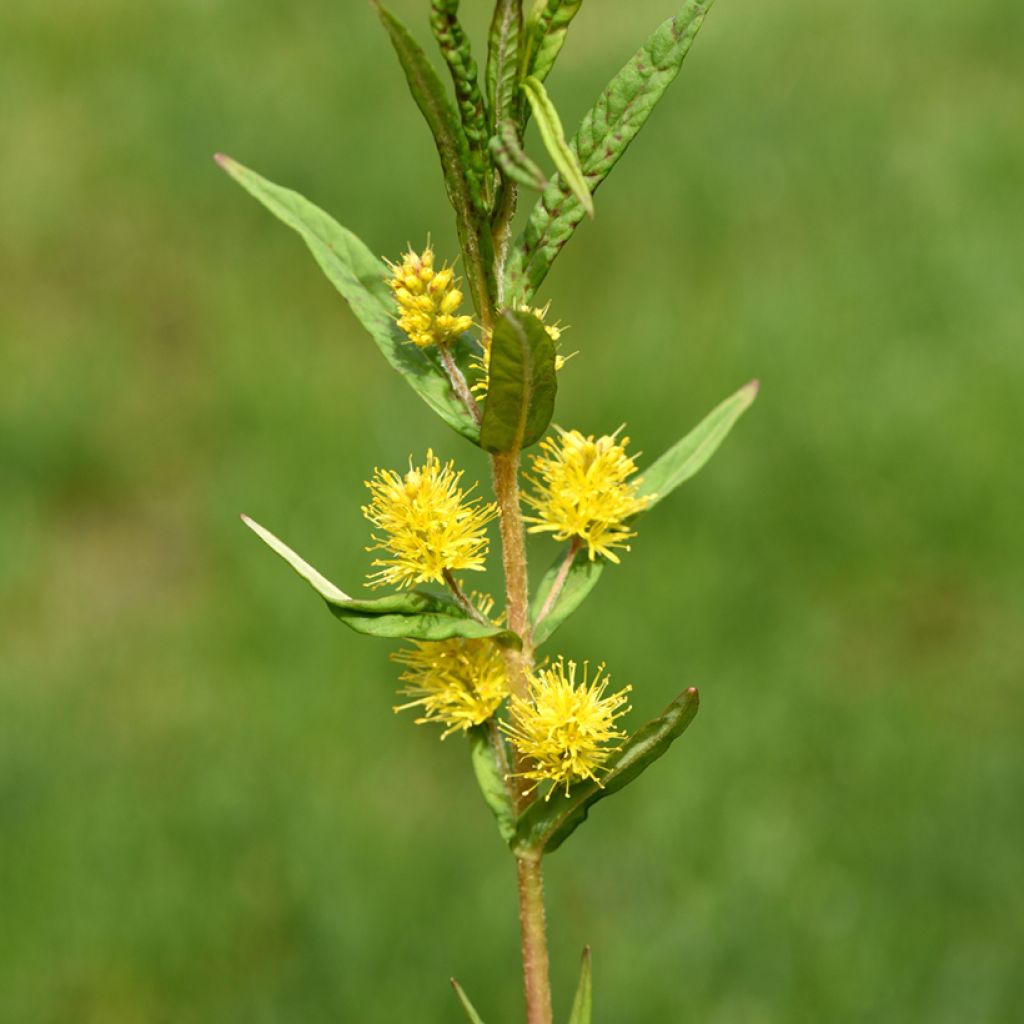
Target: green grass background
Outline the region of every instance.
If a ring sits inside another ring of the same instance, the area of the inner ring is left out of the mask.
[[[307,1024],[459,1021],[447,977],[460,977],[490,1024],[522,1020],[512,868],[467,772],[465,748],[393,714],[388,646],[348,633],[236,520],[244,510],[274,529],[341,585],[356,587],[367,568],[362,479],[431,445],[483,477],[484,461],[444,427],[389,370],[300,244],[212,164],[218,149],[312,197],[384,255],[432,234],[441,254],[455,249],[435,155],[369,5],[342,0],[12,1],[0,7],[0,1017],[11,1024]],[[707,469],[645,521],[632,552],[559,635],[558,651],[607,661],[614,680],[634,683],[636,724],[689,684],[702,687],[703,710],[686,738],[632,789],[603,805],[547,867],[557,1015],[565,1020],[581,946],[595,946],[596,1022],[984,1024],[1019,1021],[1024,998],[1024,699],[1022,427],[1024,7],[1007,0],[832,3],[719,0],[673,90],[597,199],[598,213],[561,257],[543,291],[580,354],[563,373],[558,421],[596,432],[627,422],[635,447],[653,457],[751,376],[763,379],[761,398]],[[549,86],[569,127],[652,26],[675,9],[671,0],[589,0]],[[425,40],[425,0],[394,0]],[[467,0],[467,21],[480,30],[489,4]],[[554,553],[538,542],[535,568]]]

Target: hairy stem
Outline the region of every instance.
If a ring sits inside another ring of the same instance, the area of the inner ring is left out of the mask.
[[[479,427],[482,422],[482,414],[465,378],[455,361],[447,344],[438,346],[443,365],[454,391],[465,406]]]
[[[527,1008],[527,1024],[552,1024],[552,1012],[541,863],[539,858],[517,858],[520,924],[521,928],[525,996]]]

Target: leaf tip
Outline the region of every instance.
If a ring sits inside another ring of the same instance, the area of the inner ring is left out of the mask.
[[[751,396],[753,398],[757,396],[761,387],[761,381],[759,378],[755,378],[748,382],[745,388]]]
[[[213,155],[213,159],[221,168],[230,173],[235,165],[235,161],[225,154],[217,152]]]

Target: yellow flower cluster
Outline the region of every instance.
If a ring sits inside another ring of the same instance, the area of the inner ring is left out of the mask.
[[[398,325],[416,346],[423,348],[433,345],[446,346],[474,325],[471,316],[456,314],[464,296],[457,286],[452,268],[446,266],[437,271],[434,267],[434,254],[429,245],[420,255],[411,250],[405,253],[400,264],[387,263],[393,275],[389,283],[399,307]]]
[[[407,685],[399,692],[414,699],[394,708],[395,712],[415,707],[422,708],[422,715],[415,724],[437,722],[445,727],[442,739],[460,730],[465,731],[488,720],[495,712],[508,693],[508,683],[504,658],[499,647],[489,640],[456,638],[437,642],[416,642],[413,648],[400,651],[391,656],[394,661],[406,667],[399,679]]]
[[[634,459],[626,454],[629,437],[603,436],[598,438],[556,428],[559,436],[541,441],[541,455],[531,456],[535,477],[528,478],[534,490],[524,496],[525,503],[536,513],[525,517],[531,533],[550,532],[559,542],[574,538],[586,546],[591,560],[600,555],[616,563],[620,560],[614,548],[628,549],[627,541],[636,534],[627,527],[627,520],[647,507],[651,498],[636,496],[641,479],[629,480],[638,471]]]
[[[382,568],[370,576],[370,586],[394,585],[401,588],[427,582],[443,583],[445,571],[483,570],[488,547],[485,526],[498,515],[497,505],[468,497],[476,485],[464,491],[460,486],[462,471],[454,471],[452,460],[442,465],[432,450],[428,450],[425,465],[410,468],[404,475],[394,471],[376,469],[373,478],[365,483],[371,494],[371,502],[361,512],[383,535],[371,535],[375,543],[368,551],[381,550],[391,557],[375,559],[372,564]]]
[[[584,663],[581,681],[577,682],[577,663],[560,659],[532,674],[529,699],[512,696],[509,707],[511,722],[501,725],[517,750],[532,766],[517,774],[535,783],[534,788],[546,781],[552,782],[545,799],[564,785],[567,796],[572,782],[588,778],[600,784],[599,776],[610,754],[622,748],[610,744],[625,737],[626,733],[616,728],[616,720],[627,712],[629,687],[605,697],[610,680],[601,664],[592,679],[588,679],[588,666]]]

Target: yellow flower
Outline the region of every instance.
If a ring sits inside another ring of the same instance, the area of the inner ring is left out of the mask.
[[[483,401],[486,397],[489,387],[490,338],[485,336],[482,352],[471,360],[471,367],[479,376],[470,389],[476,394],[478,401]],[[562,325],[560,321],[553,324],[544,323],[550,304],[540,307],[532,307],[527,304],[516,305],[516,311],[530,313],[541,321],[547,334],[557,347],[564,332],[567,328]],[[575,353],[565,356],[555,353],[555,371],[560,371],[566,363]]]
[[[432,345],[445,346],[472,327],[473,321],[469,315],[455,315],[463,299],[452,269],[446,266],[439,270],[434,269],[434,253],[429,246],[419,255],[410,249],[399,264],[387,263],[393,275],[389,283],[399,306],[398,325],[413,343],[422,348]]]
[[[401,588],[430,581],[444,582],[444,571],[483,570],[489,544],[484,527],[499,514],[495,503],[482,503],[479,498],[467,500],[475,485],[464,491],[459,485],[463,471],[454,472],[452,460],[443,465],[429,449],[424,466],[411,468],[403,475],[395,471],[375,469],[373,478],[365,483],[371,494],[370,504],[362,508],[362,513],[384,536],[372,535],[375,544],[366,550],[382,550],[391,557],[374,560],[372,564],[383,568],[370,575],[370,586],[394,585]]]
[[[651,496],[639,497],[637,491],[642,479],[628,480],[637,470],[634,459],[625,452],[629,438],[583,436],[579,431],[565,431],[557,428],[559,437],[541,441],[541,455],[532,456],[533,470],[538,476],[528,478],[535,493],[524,495],[525,502],[537,514],[525,516],[531,533],[551,532],[557,541],[573,538],[586,545],[591,561],[598,554],[616,563],[620,560],[613,548],[628,549],[627,541],[636,534],[626,526],[626,521],[650,504]]]
[[[609,745],[627,735],[615,727],[616,719],[626,713],[629,687],[604,697],[610,678],[603,675],[604,665],[600,665],[592,680],[588,680],[588,666],[584,662],[581,682],[577,683],[577,663],[560,658],[532,675],[529,699],[512,696],[509,709],[511,722],[502,726],[520,755],[528,759],[531,767],[517,774],[535,782],[534,788],[546,780],[552,783],[545,798],[564,785],[567,796],[574,780],[589,779],[601,784],[598,776],[610,755],[622,747]]]
[[[406,684],[399,694],[414,698],[407,703],[393,708],[396,712],[415,707],[422,708],[423,712],[416,724],[436,722],[446,727],[442,739],[459,730],[465,730],[489,720],[509,692],[504,658],[498,646],[489,640],[457,638],[438,642],[415,642],[413,648],[400,651],[390,656],[394,661],[406,667],[399,679]]]

